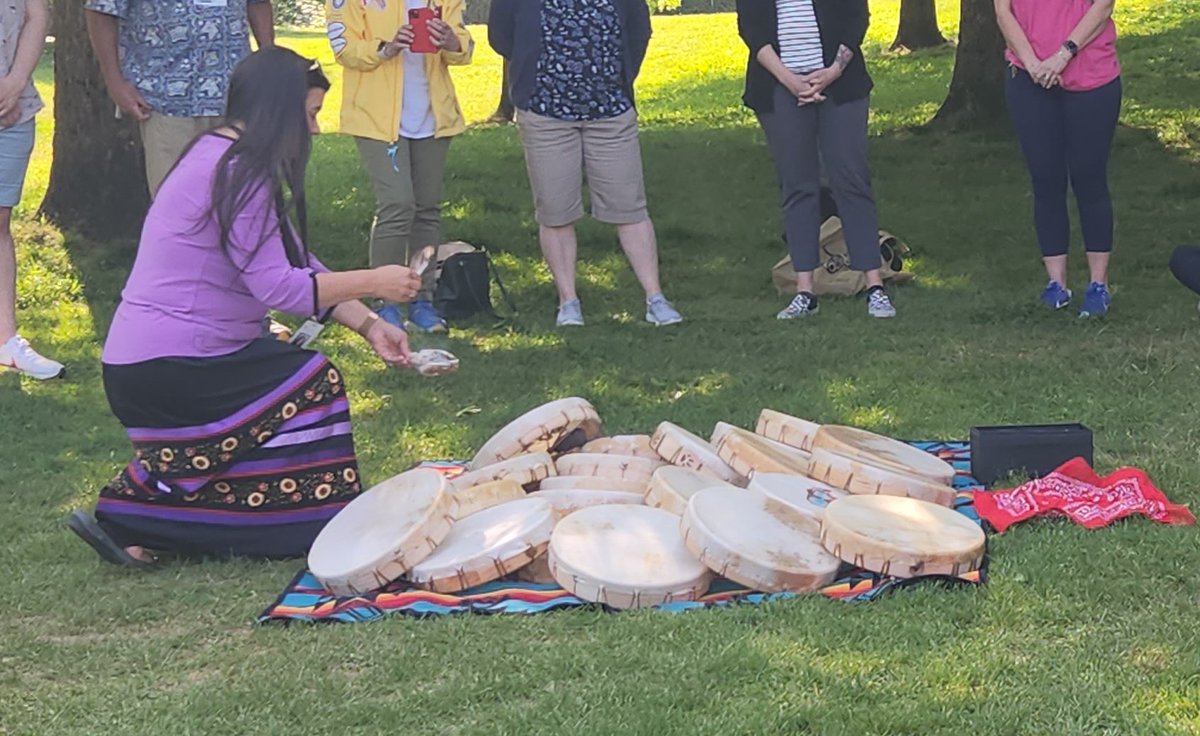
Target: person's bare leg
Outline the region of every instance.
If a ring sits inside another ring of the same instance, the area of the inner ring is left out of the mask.
[[[796,272],[797,292],[805,292],[815,295],[814,286],[814,271],[807,271],[805,272]]]
[[[16,278],[15,244],[11,231],[11,208],[0,208],[0,346],[17,334],[16,314],[15,312]]]
[[[1043,260],[1049,280],[1054,281],[1065,287],[1067,282],[1067,255],[1055,256],[1044,257]]]
[[[1090,275],[1090,282],[1107,285],[1108,281],[1108,271],[1111,252],[1088,252],[1087,257]]]
[[[883,281],[882,274],[880,269],[874,269],[869,271],[865,272],[866,280],[867,278],[868,288],[878,287],[882,287],[884,282]]]
[[[656,236],[652,220],[647,219],[642,222],[617,226],[621,245],[648,299],[662,293],[660,280]]]
[[[540,246],[555,283],[561,304],[577,299],[576,282],[577,240],[574,224],[557,227],[541,226],[539,232]]]

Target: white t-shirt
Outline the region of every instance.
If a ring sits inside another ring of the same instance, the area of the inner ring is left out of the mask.
[[[403,91],[399,135],[404,138],[416,140],[434,137],[436,130],[436,123],[431,106],[428,79],[425,66],[427,54],[413,53],[405,49],[403,53]],[[427,7],[427,0],[406,0],[407,10],[423,8]]]
[[[816,71],[825,67],[823,50],[820,32],[812,0],[777,0],[777,18],[781,61],[790,71],[800,74]]]

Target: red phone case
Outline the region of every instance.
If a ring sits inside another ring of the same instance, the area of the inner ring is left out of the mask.
[[[413,9],[409,11],[409,22],[413,29],[414,39],[409,50],[415,53],[436,53],[437,49],[430,35],[428,25],[430,20],[441,17],[441,7],[435,8],[425,8]]]

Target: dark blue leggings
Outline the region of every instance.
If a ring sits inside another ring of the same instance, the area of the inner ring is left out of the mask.
[[[1110,252],[1113,245],[1114,218],[1107,173],[1110,151],[1121,108],[1122,87],[1120,78],[1099,88],[1084,92],[1069,92],[1057,87],[1048,90],[1037,85],[1025,71],[1014,67],[1009,70],[1007,85],[1008,105],[1017,136],[1031,175],[1034,198],[1034,215],[1039,246],[1044,257],[1062,256],[1068,253],[1070,230],[1066,193],[1069,180],[1078,205],[1085,247],[1088,252]]]
[[[1185,286],[1194,292],[1200,295],[1200,246],[1180,246],[1174,251],[1170,263],[1170,268],[1174,276]]]

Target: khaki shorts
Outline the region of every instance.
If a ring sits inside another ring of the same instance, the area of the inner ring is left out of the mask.
[[[140,128],[145,158],[147,181],[151,197],[155,196],[163,180],[173,167],[192,140],[202,133],[218,125],[222,119],[218,117],[176,117],[152,113],[150,118],[140,124]]]
[[[592,216],[602,223],[619,225],[640,223],[648,219],[636,110],[613,118],[595,121],[561,121],[521,110],[517,111],[517,122],[525,152],[527,167],[535,204],[535,216],[540,225],[554,228],[569,225],[583,218],[582,187],[585,170],[591,198]]]

